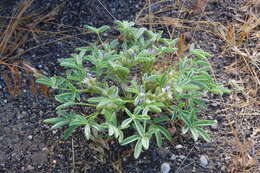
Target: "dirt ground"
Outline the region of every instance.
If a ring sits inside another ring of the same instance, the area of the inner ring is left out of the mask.
[[[259,83],[260,49],[259,33],[260,17],[260,7],[258,1],[220,0],[88,0],[35,0],[30,4],[30,0],[21,5],[19,0],[0,0],[0,26],[1,40],[8,39],[9,43],[0,42],[0,173],[117,173],[157,173],[161,171],[162,164],[169,164],[171,173],[258,173],[260,169],[260,98]],[[21,66],[24,62],[42,73],[50,76],[62,73],[62,68],[58,67],[57,59],[69,57],[76,47],[82,46],[95,39],[95,38],[82,30],[84,24],[96,26],[113,25],[114,19],[121,20],[135,21],[139,26],[144,26],[156,30],[163,30],[165,36],[171,38],[182,37],[184,41],[179,48],[192,44],[207,51],[213,55],[209,60],[212,66],[212,74],[215,80],[231,90],[231,94],[222,96],[210,95],[204,99],[209,107],[200,114],[201,119],[216,119],[219,123],[206,129],[214,140],[212,143],[194,142],[190,136],[181,136],[178,129],[171,143],[166,142],[162,148],[157,148],[153,141],[149,150],[143,153],[137,161],[132,156],[130,147],[122,147],[110,142],[101,141],[96,143],[86,141],[81,131],[77,131],[74,136],[65,141],[62,138],[62,130],[51,131],[49,126],[42,123],[44,119],[55,116],[54,110],[57,105],[53,98],[53,92],[35,85],[32,75],[25,69],[19,68],[8,68],[7,63]],[[19,15],[24,7],[26,9],[21,18]],[[4,37],[7,33],[11,33],[11,38]],[[7,26],[15,26],[14,32]],[[14,18],[20,20],[16,26]],[[19,75],[13,75],[15,70]]]

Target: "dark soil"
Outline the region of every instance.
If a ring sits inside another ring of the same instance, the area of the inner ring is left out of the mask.
[[[230,139],[231,134],[225,118],[227,112],[222,111],[225,107],[219,96],[211,95],[207,98],[208,110],[200,114],[201,118],[218,120],[218,126],[206,129],[216,139],[214,143],[206,144],[202,141],[194,143],[190,136],[181,136],[177,134],[172,143],[166,143],[163,148],[157,148],[154,144],[136,160],[132,157],[131,148],[119,146],[109,140],[104,148],[100,143],[92,143],[85,140],[81,131],[77,131],[74,136],[65,141],[62,138],[62,130],[51,131],[49,126],[42,123],[44,119],[55,116],[54,110],[57,104],[53,99],[53,94],[46,98],[41,92],[34,96],[28,86],[28,76],[23,76],[22,93],[18,96],[12,96],[8,94],[4,80],[0,76],[0,129],[0,173],[49,173],[91,173],[107,173],[120,171],[130,173],[159,173],[162,163],[169,163],[172,172],[185,173],[195,172],[200,173],[226,173],[229,159],[225,153],[232,145],[223,141]],[[46,14],[54,8],[59,7],[58,14],[51,23],[42,23],[38,26],[41,30],[56,32],[70,30],[63,35],[46,33],[37,39],[27,42],[20,50],[26,50],[34,46],[43,45],[24,54],[20,59],[30,64],[42,73],[50,76],[61,73],[61,69],[57,64],[57,58],[67,58],[76,47],[84,45],[95,38],[87,34],[82,34],[82,26],[86,24],[96,26],[113,25],[114,17],[119,20],[135,20],[136,15],[142,8],[145,2],[138,0],[101,0],[102,4],[108,9],[113,18],[97,0],[35,0],[27,13]],[[232,63],[234,59],[227,57],[221,58],[222,47],[223,41],[204,32],[176,29],[173,34],[177,37],[179,33],[189,33],[192,38],[189,42],[194,43],[214,55],[211,61],[217,81],[221,82],[228,86],[229,75],[223,71],[224,67]],[[232,4],[231,2],[211,1],[207,4],[204,15],[194,14],[178,15],[178,9],[174,8],[161,15],[193,20],[201,20],[205,19],[220,22],[225,25],[233,21],[232,14],[236,13],[229,8],[241,4]],[[2,16],[10,16],[19,1],[15,0],[2,1],[0,5],[0,12]],[[48,44],[47,43],[68,35],[73,35],[73,37]],[[191,3],[183,4],[189,11],[192,7]],[[203,165],[201,160],[205,156],[207,164]],[[259,127],[259,115],[256,121],[255,127]],[[229,96],[223,96],[224,101],[229,101]],[[0,67],[0,72],[4,73],[5,68]],[[153,10],[164,7],[160,5]],[[166,5],[171,4],[170,0]]]

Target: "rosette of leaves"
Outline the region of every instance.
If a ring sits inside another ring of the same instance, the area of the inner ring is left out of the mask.
[[[153,67],[159,57],[167,56],[175,53],[178,49],[174,46],[178,39],[173,40],[162,37],[162,33],[156,33],[144,28],[137,28],[133,22],[122,21],[116,21],[115,30],[119,31],[120,35],[118,39],[107,41],[102,40],[102,34],[111,28],[107,26],[96,28],[89,26],[85,26],[86,29],[98,36],[99,43],[91,43],[86,47],[80,47],[75,50],[79,53],[72,54],[70,58],[65,58],[59,59],[60,65],[66,69],[65,75],[52,77],[40,76],[37,81],[50,87],[57,90],[58,94],[54,97],[60,104],[56,109],[58,116],[43,121],[52,125],[51,129],[66,127],[64,137],[68,138],[76,128],[83,128],[86,139],[93,139],[96,135],[104,133],[117,139],[121,145],[135,144],[134,157],[138,158],[141,152],[148,149],[151,139],[155,139],[158,146],[162,146],[164,137],[171,141],[172,137],[165,126],[168,121],[182,120],[183,124],[182,130],[183,134],[190,132],[195,142],[200,136],[209,143],[211,140],[209,136],[202,127],[214,124],[217,121],[211,120],[199,120],[197,114],[201,108],[205,106],[202,97],[209,92],[221,94],[229,91],[215,83],[209,73],[210,67],[206,60],[210,55],[202,50],[191,48],[188,56],[182,58],[173,66],[169,66],[167,70],[155,70]],[[90,107],[93,113],[89,114],[83,113],[76,113],[73,108],[78,105]],[[85,98],[86,93],[90,93],[95,96],[89,98]],[[131,135],[126,136],[126,131],[133,132]],[[85,62],[92,64],[86,67]],[[137,71],[137,67],[142,70]]]

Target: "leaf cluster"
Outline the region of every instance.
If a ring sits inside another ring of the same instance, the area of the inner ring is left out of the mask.
[[[166,127],[168,121],[182,120],[184,125],[182,129],[183,134],[190,132],[196,142],[200,135],[204,140],[210,142],[211,140],[208,134],[204,131],[202,127],[217,123],[213,120],[198,120],[197,114],[201,108],[206,106],[201,98],[208,92],[220,93],[221,94],[228,91],[215,83],[209,73],[210,67],[206,60],[210,55],[202,50],[191,48],[189,52],[188,56],[182,58],[173,66],[169,66],[167,70],[156,70],[152,67],[158,61],[158,57],[168,56],[173,54],[178,50],[175,46],[178,39],[173,40],[162,37],[162,33],[156,33],[144,28],[137,28],[133,22],[121,21],[115,21],[116,26],[115,29],[120,32],[120,37],[109,42],[101,40],[102,33],[107,31],[111,27],[105,26],[98,28],[86,26],[84,28],[97,35],[99,39],[99,43],[91,43],[86,47],[80,47],[75,50],[79,53],[72,54],[70,58],[59,59],[59,64],[67,70],[65,76],[56,76],[50,77],[42,76],[36,81],[57,90],[59,93],[54,97],[61,104],[56,108],[58,117],[48,119],[43,122],[53,124],[52,129],[60,128],[66,126],[64,138],[68,138],[76,128],[82,127],[86,138],[90,139],[98,134],[106,134],[113,137],[118,140],[121,145],[125,145],[135,143],[134,157],[138,158],[141,152],[149,148],[150,139],[155,138],[158,146],[163,145],[163,137],[171,141],[172,137]],[[82,114],[76,113],[72,109],[77,105],[92,107],[93,113],[89,114],[82,112]],[[86,93],[90,93],[95,96],[89,98],[85,98]],[[128,130],[132,129],[133,133],[128,136],[125,135]],[[85,66],[86,62],[90,63],[90,66]]]

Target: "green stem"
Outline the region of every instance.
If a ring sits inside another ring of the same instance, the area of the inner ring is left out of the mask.
[[[98,38],[102,45],[102,47],[104,47],[104,43],[101,38],[99,33],[98,35],[97,33],[98,37]]]

